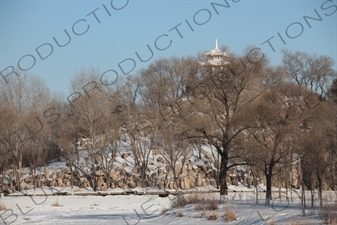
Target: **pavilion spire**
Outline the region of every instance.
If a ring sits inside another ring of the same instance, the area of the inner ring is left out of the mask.
[[[218,46],[218,40],[216,38],[216,46],[215,46],[217,50]]]

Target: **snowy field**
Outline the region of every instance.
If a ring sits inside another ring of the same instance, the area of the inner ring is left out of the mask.
[[[306,212],[307,216],[303,217],[298,198],[294,197],[294,203],[289,202],[284,197],[282,201],[278,200],[272,201],[271,207],[264,206],[263,199],[259,200],[259,204],[255,204],[254,193],[236,192],[229,195],[228,204],[219,204],[219,208],[213,211],[207,210],[196,210],[196,205],[201,204],[207,204],[208,201],[200,203],[191,204],[181,208],[170,209],[171,202],[177,197],[173,195],[165,197],[142,195],[121,195],[95,196],[31,196],[5,197],[0,200],[1,204],[7,208],[7,210],[0,211],[0,224],[52,224],[56,225],[65,224],[69,225],[74,224],[100,224],[129,225],[142,224],[146,225],[163,224],[177,224],[181,225],[188,224],[201,224],[205,225],[214,224],[214,225],[223,224],[323,224],[319,217],[317,208],[313,210],[309,209]],[[235,221],[227,223],[224,216],[227,208],[232,209],[237,217]],[[216,193],[202,194],[209,199],[218,200],[220,194]],[[209,220],[208,217],[213,214],[217,214],[217,220]],[[331,192],[326,198],[330,197],[332,201],[336,201]],[[264,193],[260,193],[262,198]]]

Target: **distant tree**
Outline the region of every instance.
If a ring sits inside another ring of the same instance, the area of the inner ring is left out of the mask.
[[[336,103],[337,103],[337,78],[335,79],[334,79],[330,87],[328,92],[329,98]]]
[[[318,56],[314,54],[309,54],[305,52],[292,52],[284,49],[283,54],[283,66],[286,72],[293,81],[299,85],[307,88],[312,92],[324,97],[327,95],[327,91],[329,86],[332,79],[336,77],[337,73],[333,68],[334,60],[330,57],[322,55],[323,56]]]
[[[198,76],[202,82],[196,82],[193,91],[193,95],[184,106],[179,106],[181,110],[177,110],[181,121],[189,132],[189,137],[205,140],[216,150],[220,157],[220,170],[219,174],[220,196],[228,195],[228,187],[226,181],[227,173],[229,169],[238,165],[246,164],[243,159],[246,151],[241,146],[245,131],[253,126],[250,110],[254,99],[258,97],[261,93],[263,71],[267,64],[267,60],[258,52],[250,52],[248,49],[243,57],[239,57],[232,54],[228,58],[229,63],[216,68],[212,66],[200,68]]]
[[[247,159],[250,163],[261,169],[264,173],[266,178],[266,184],[267,188],[265,205],[270,205],[270,201],[272,198],[272,177],[281,172],[281,169],[286,165],[292,163],[293,159],[290,158],[291,149],[294,149],[298,134],[299,133],[298,124],[302,115],[301,102],[297,93],[297,87],[294,88],[292,84],[285,84],[281,82],[268,90],[256,100],[256,104],[255,108],[252,112],[255,118],[255,128],[249,130],[249,137],[251,141],[251,151],[248,151],[250,155],[249,159]]]
[[[5,141],[8,148],[12,153],[14,160],[15,158],[14,169],[13,167],[16,180],[16,186],[17,190],[20,190],[20,179],[24,161],[23,156],[25,144],[32,134],[40,132],[42,126],[43,114],[45,105],[48,103],[50,97],[49,90],[44,81],[37,76],[31,75],[27,73],[23,73],[18,76],[12,76],[7,79],[8,83],[3,80],[0,81],[0,106],[11,110],[11,114],[8,118],[12,123],[5,127],[6,135],[2,136],[3,141]],[[35,129],[31,129],[31,124],[36,122],[40,123],[40,126]],[[39,115],[29,120],[28,117],[33,113]]]
[[[323,205],[323,199],[322,195],[323,191],[323,182],[327,177],[328,168],[333,168],[333,166],[336,162],[336,153],[334,139],[336,128],[333,122],[335,117],[333,108],[331,108],[327,102],[322,102],[320,106],[311,111],[311,114],[307,116],[306,121],[308,125],[307,129],[302,134],[303,138],[300,143],[301,164],[302,166],[304,182],[307,187],[311,190],[312,196],[312,207],[313,205],[313,190],[317,188],[320,206],[321,208]]]
[[[69,126],[69,131],[74,142],[79,138],[86,138],[86,144],[82,147],[87,153],[87,167],[89,167],[90,172],[86,175],[92,187],[95,191],[98,189],[98,181],[96,177],[96,171],[101,170],[106,176],[107,182],[110,183],[110,172],[113,168],[113,164],[117,149],[117,145],[119,138],[119,129],[122,125],[122,121],[120,117],[120,94],[117,86],[112,86],[106,87],[102,85],[99,80],[99,72],[95,69],[83,69],[77,73],[77,74],[72,81],[72,91],[81,93],[80,97],[72,100],[72,102],[68,111],[70,120],[74,125],[74,127]]]

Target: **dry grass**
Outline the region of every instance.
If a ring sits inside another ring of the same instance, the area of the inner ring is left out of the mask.
[[[177,215],[177,217],[183,217],[184,216],[183,213],[179,212],[175,215]]]
[[[169,209],[167,208],[163,208],[161,211],[161,215],[169,215]]]
[[[212,200],[208,203],[210,204],[199,204],[195,206],[195,210],[197,211],[206,210],[212,210],[210,211],[216,210],[218,209],[218,205],[219,205],[218,201],[214,200]]]
[[[195,210],[198,211],[205,210],[205,205],[201,204],[199,204],[195,206]]]
[[[218,203],[219,205],[218,201],[214,200],[211,200],[208,206],[207,205],[207,210],[217,210],[218,208]]]
[[[58,202],[58,200],[56,200],[53,204],[52,202],[52,206],[57,207],[62,207],[64,205],[60,205]]]
[[[234,211],[230,208],[228,207],[226,210],[224,217],[225,217],[227,222],[236,221],[237,219],[237,218]]]
[[[295,221],[291,221],[291,225],[310,225],[310,223],[305,221],[293,220]]]
[[[207,216],[207,212],[208,211],[204,210],[203,211],[201,214],[201,218],[206,218]]]
[[[197,203],[205,200],[204,199],[202,196],[195,194],[185,195],[181,193],[179,193],[171,202],[171,208],[181,208],[189,204]]]
[[[0,211],[6,211],[7,209],[4,205],[0,203]]]
[[[218,219],[219,217],[218,213],[213,212],[212,214],[207,217],[207,220],[209,220],[213,221]]]
[[[320,218],[323,222],[324,224],[337,225],[337,205],[332,205],[328,206],[324,206],[320,209],[318,215],[319,213]]]

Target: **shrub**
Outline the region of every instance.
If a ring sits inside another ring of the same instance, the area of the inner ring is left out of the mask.
[[[52,202],[52,206],[57,207],[62,207],[64,205],[60,205],[58,202],[58,200],[56,200],[53,204]]]
[[[211,200],[208,206],[207,205],[207,210],[217,210],[218,208],[218,201],[214,200]]]
[[[301,221],[303,222],[296,220],[294,221],[293,222],[292,220],[291,225],[309,225],[311,224],[305,221]]]
[[[185,195],[183,193],[179,193],[172,201],[171,199],[171,208],[181,208],[189,204],[196,203],[203,201],[204,201],[204,198],[199,195],[195,194]]]
[[[337,206],[323,206],[319,211],[319,215],[321,220],[322,220],[324,224],[328,224],[335,225],[337,224]]]
[[[168,210],[169,212],[169,209],[165,208],[164,207],[161,211],[161,215],[165,215],[163,214],[168,215],[169,214]]]
[[[7,209],[4,205],[0,203],[0,211],[6,211]]]
[[[218,219],[218,213],[213,212],[212,214],[207,217],[207,219],[213,221]]]
[[[198,211],[205,210],[205,206],[203,204],[199,204],[195,206],[195,210]]]
[[[201,215],[201,218],[206,218],[207,216],[207,211],[205,210],[204,209]]]
[[[227,208],[225,213],[226,221],[229,222],[237,220],[237,218],[234,212],[231,208]]]
[[[214,200],[212,200],[208,203],[210,204],[199,204],[195,206],[195,210],[197,211],[206,210],[217,210],[218,208],[218,201]]]

